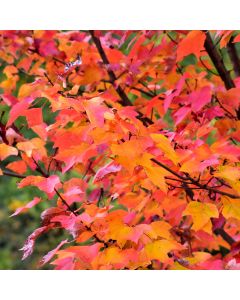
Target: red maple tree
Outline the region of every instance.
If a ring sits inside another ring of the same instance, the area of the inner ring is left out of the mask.
[[[19,214],[44,201],[49,203],[49,208],[42,212],[40,225],[27,239],[23,247],[23,260],[32,254],[36,239],[50,230],[61,228],[69,234],[69,238],[63,241],[41,259],[41,264],[51,263],[57,269],[240,269],[239,247],[240,235],[240,148],[240,72],[239,49],[240,35],[238,31],[146,31],[0,31],[0,54],[3,76],[0,83],[1,93],[0,147],[1,175],[19,177],[18,189],[31,185],[43,192],[43,197],[36,197],[23,207],[18,208],[13,215]]]

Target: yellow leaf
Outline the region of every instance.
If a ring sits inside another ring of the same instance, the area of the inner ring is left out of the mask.
[[[170,266],[170,270],[189,270],[189,269],[185,267],[181,264],[178,262],[176,260],[172,266]]]
[[[4,160],[6,158],[11,155],[16,155],[14,156],[18,155],[18,150],[15,148],[4,143],[0,144],[0,160]]]
[[[168,188],[167,187],[164,177],[168,175],[167,171],[163,170],[161,167],[157,167],[153,166],[151,167],[144,167],[144,169],[148,177],[152,182],[154,184],[160,188],[163,192],[167,193]]]
[[[158,240],[146,245],[144,249],[147,256],[149,260],[155,259],[159,260],[162,262],[169,260],[169,258],[167,254],[172,250],[178,249],[181,248],[175,241],[162,240]]]
[[[122,247],[123,247],[128,239],[130,239],[130,237],[133,233],[133,228],[126,225],[120,220],[117,220],[117,219],[110,222],[109,227],[109,231],[107,235],[108,240],[109,239],[116,240],[119,246]]]
[[[21,85],[19,90],[18,95],[19,98],[23,98],[32,95],[32,96],[35,95],[37,97],[38,94],[43,88],[44,83],[39,80],[36,81],[31,83],[28,83]]]
[[[152,223],[151,222],[151,226],[152,230],[148,231],[147,234],[150,238],[155,239],[160,237],[169,240],[173,239],[170,233],[171,225],[168,223],[164,221],[157,221]]]
[[[193,257],[189,257],[185,258],[191,265],[197,264],[205,261],[211,258],[212,257],[210,253],[204,252],[193,252]]]
[[[124,257],[121,251],[118,247],[109,247],[111,248],[107,248],[103,253],[100,253],[103,255],[100,255],[99,260],[98,262],[105,265],[111,264],[115,264],[122,263],[122,262],[124,259]]]
[[[240,179],[240,169],[238,167],[226,166],[220,166],[217,171],[217,172],[214,173],[214,176],[218,177],[231,181],[236,181]]]
[[[240,220],[240,201],[237,199],[232,199],[226,196],[222,196],[221,199],[223,204],[223,208],[222,213],[223,214],[225,218],[235,218],[239,220]]]
[[[167,158],[171,160],[176,166],[179,161],[179,158],[177,154],[171,144],[167,137],[161,134],[151,134],[151,138],[157,143],[157,147],[163,151]]]
[[[193,224],[192,229],[196,231],[201,230],[212,233],[211,232],[210,219],[211,217],[217,218],[219,214],[217,208],[214,204],[197,202],[198,201],[191,201],[187,206],[183,213],[183,216],[187,215],[191,215],[193,220]]]

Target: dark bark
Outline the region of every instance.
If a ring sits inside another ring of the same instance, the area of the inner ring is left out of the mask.
[[[222,58],[216,47],[215,47],[209,32],[208,31],[204,31],[206,36],[206,40],[205,41],[204,46],[216,69],[218,73],[225,85],[226,89],[230,89],[235,87],[235,85],[230,75],[225,66]]]
[[[239,77],[240,75],[240,62],[238,57],[237,50],[234,43],[233,42],[233,38],[235,37],[231,37],[231,38],[227,46],[227,49],[233,65],[234,72],[236,77]]]

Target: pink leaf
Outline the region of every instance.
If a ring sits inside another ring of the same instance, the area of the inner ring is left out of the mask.
[[[24,253],[22,259],[23,260],[24,260],[29,256],[32,254],[35,241],[40,235],[48,230],[48,226],[42,226],[44,227],[37,228],[27,239],[23,247],[20,249],[18,250],[24,251]]]
[[[31,208],[38,204],[41,200],[41,198],[35,197],[35,198],[24,206],[23,207],[19,207],[10,217],[12,217],[18,215],[18,214]]]
[[[64,244],[68,243],[68,240],[67,239],[62,241],[61,242],[57,247],[46,254],[42,259],[40,263],[41,265],[42,266],[50,261],[52,258],[57,252]]]
[[[215,157],[213,156],[209,158],[210,159],[204,160],[204,161],[200,163],[199,167],[199,171],[201,172],[205,170],[208,167],[214,165],[219,164],[219,160]]]
[[[60,180],[58,176],[57,175],[53,175],[47,178],[46,178],[39,176],[29,176],[23,179],[18,185],[19,188],[22,188],[26,186],[32,185],[36,186],[41,190],[47,193],[52,193],[54,190],[56,185],[60,183]]]
[[[195,112],[197,112],[202,109],[201,108],[207,104],[211,101],[211,90],[209,86],[204,86],[200,91],[196,91],[192,92],[189,96],[191,102],[192,110]]]
[[[166,112],[171,104],[172,101],[174,97],[178,96],[180,93],[184,85],[185,81],[188,76],[186,73],[185,73],[178,82],[175,89],[164,99],[164,111]]]
[[[100,180],[106,176],[106,175],[117,172],[121,170],[121,166],[115,163],[115,162],[111,162],[109,163],[103,167],[98,170],[94,177],[93,183],[94,181],[94,183]]]
[[[76,217],[75,215],[66,216],[68,215],[58,215],[60,216],[56,216],[51,219],[52,222],[59,222],[63,228],[64,228],[69,231],[69,232],[75,239],[79,234],[79,232],[83,231],[85,227],[84,226],[82,223],[81,218],[80,216]]]
[[[47,178],[38,185],[39,189],[40,189],[48,193],[52,193],[53,192],[56,185],[60,183],[60,180],[58,176],[57,175],[53,175]]]
[[[191,108],[187,106],[184,106],[180,108],[174,115],[174,116],[176,120],[175,125],[178,125],[186,116],[191,110]]]

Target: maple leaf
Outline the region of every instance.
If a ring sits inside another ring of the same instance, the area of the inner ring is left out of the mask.
[[[20,161],[15,161],[8,164],[6,167],[7,168],[19,174],[23,174],[27,171],[27,167],[26,163],[22,160],[18,160]]]
[[[60,182],[60,180],[58,176],[56,175],[51,175],[50,177],[46,178],[39,176],[29,176],[23,179],[18,185],[19,188],[22,188],[26,186],[32,185],[36,186],[41,190],[47,193],[51,193],[54,192],[55,186],[59,184]]]
[[[114,114],[111,112],[110,112],[108,108],[103,105],[103,99],[99,97],[88,100],[87,100],[83,102],[83,106],[84,106],[89,119],[93,126],[100,127],[101,127],[104,125],[104,121],[105,117],[112,119],[114,118]]]
[[[187,206],[183,213],[183,216],[190,215],[191,215],[193,220],[193,224],[192,229],[196,231],[201,230],[211,233],[211,226],[210,219],[213,218],[217,218],[219,214],[216,205],[209,203],[203,203],[195,201],[191,201]]]
[[[30,98],[32,97],[28,97],[17,103],[11,108],[8,121],[6,125],[7,127],[11,126],[12,123],[27,110],[30,105],[33,101],[34,99]]]
[[[203,87],[201,90],[192,92],[189,96],[190,101],[191,103],[191,107],[194,112],[198,112],[199,111],[207,104],[211,101],[211,90],[209,86],[205,86],[207,87]]]
[[[42,226],[44,227],[37,228],[27,239],[24,245],[20,250],[24,252],[23,255],[22,260],[24,260],[32,254],[36,239],[43,233],[49,230],[48,226]]]
[[[142,152],[142,148],[141,143],[137,140],[131,140],[119,145],[115,144],[111,145],[111,150],[113,154],[117,156],[115,160],[121,165],[132,173],[135,167],[140,164],[141,160]]]
[[[191,107],[189,106],[185,106],[181,107],[178,111],[174,113],[175,123],[177,125],[186,117],[191,110]]]
[[[144,167],[145,171],[150,180],[164,192],[167,193],[167,186],[165,181],[165,177],[167,174],[168,173],[161,168],[159,167],[150,167],[152,168]]]
[[[223,203],[223,208],[222,213],[225,218],[235,218],[239,220],[240,220],[240,203],[238,199],[232,199],[226,196],[222,196],[221,198]]]
[[[124,251],[119,249],[118,247],[112,246],[106,249],[97,257],[93,263],[96,269],[98,267],[104,266],[104,269],[107,269],[108,267],[116,269],[120,269],[124,267],[127,263],[128,259],[126,255],[124,255]]]
[[[149,236],[153,239],[156,239],[160,237],[169,240],[173,239],[172,238],[170,231],[171,229],[171,225],[168,223],[164,221],[154,221],[156,222],[152,222],[150,226],[151,228],[151,230],[147,232],[148,236]]]
[[[112,173],[119,172],[121,170],[121,166],[115,163],[115,162],[111,162],[109,163],[103,167],[99,169],[96,173],[94,177],[93,182],[96,182],[101,180],[107,175]]]
[[[68,242],[67,238],[66,240],[61,241],[57,247],[46,254],[42,259],[40,263],[41,267],[42,266],[49,262],[64,244],[68,243]]]
[[[24,206],[23,207],[19,207],[10,217],[12,217],[18,215],[18,214],[27,210],[33,207],[39,203],[40,201],[41,203],[41,198],[35,197],[35,198]]]
[[[177,154],[171,145],[170,140],[169,142],[168,138],[161,134],[151,134],[152,139],[157,143],[157,147],[159,148],[165,153],[166,157],[173,161],[173,162],[176,166],[179,160],[179,159]]]
[[[23,248],[25,259],[32,253],[36,239],[47,231],[56,229],[72,238],[77,245],[70,246],[68,240],[64,240],[44,256],[41,263],[46,264],[56,258],[51,264],[58,270],[75,269],[238,269],[239,209],[240,174],[239,167],[239,131],[240,81],[232,52],[239,49],[233,44],[240,40],[237,31],[230,30],[206,31],[197,30],[155,31],[120,31],[91,31],[23,30],[3,31],[0,50],[3,76],[0,83],[1,90],[0,105],[1,109],[0,124],[0,175],[21,178],[18,187],[36,186],[49,200],[56,196],[56,201],[48,201],[48,207],[40,214],[42,226],[29,236]],[[35,197],[31,201],[18,208],[11,216],[22,213],[41,202],[39,198]],[[225,72],[225,62],[235,65],[233,72]],[[228,249],[228,255],[218,251],[221,246]],[[227,46],[226,54],[217,50]],[[189,55],[195,56],[196,60],[191,60]],[[214,68],[220,76],[214,76]]]
[[[0,146],[0,160],[3,160],[8,157],[12,155],[16,156],[17,154],[18,156],[18,150],[15,148],[4,143],[1,143]]]
[[[177,249],[181,249],[181,246],[174,241],[164,240],[158,240],[148,244],[144,247],[144,251],[148,259],[151,260],[156,259],[162,262],[166,262],[170,260],[168,254],[169,252]]]
[[[182,90],[183,87],[186,79],[188,76],[185,72],[183,75],[180,79],[176,85],[175,89],[173,90],[169,93],[169,91],[166,92],[166,98],[164,100],[164,109],[166,113],[174,97],[178,96]],[[157,97],[158,99],[158,96]]]
[[[29,127],[32,127],[37,125],[41,125],[43,122],[42,112],[42,108],[33,108],[26,110],[22,115],[26,117],[27,121]]]
[[[76,258],[78,266],[78,269],[92,269],[92,265],[94,261],[94,260],[98,254],[100,249],[103,245],[102,243],[94,243],[96,244],[85,246],[75,246],[69,247],[65,250],[61,250],[57,252],[57,255],[60,257],[66,253],[70,253],[71,254]]]
[[[236,181],[240,179],[240,168],[236,167],[228,166],[219,166],[214,174],[215,176],[226,180],[231,182],[232,181]]]
[[[179,61],[186,56],[190,54],[194,54],[198,57],[200,56],[201,52],[200,52],[203,48],[204,43],[205,39],[205,35],[202,31],[194,30],[192,31],[190,31],[186,37],[179,43],[177,51],[177,61]]]

